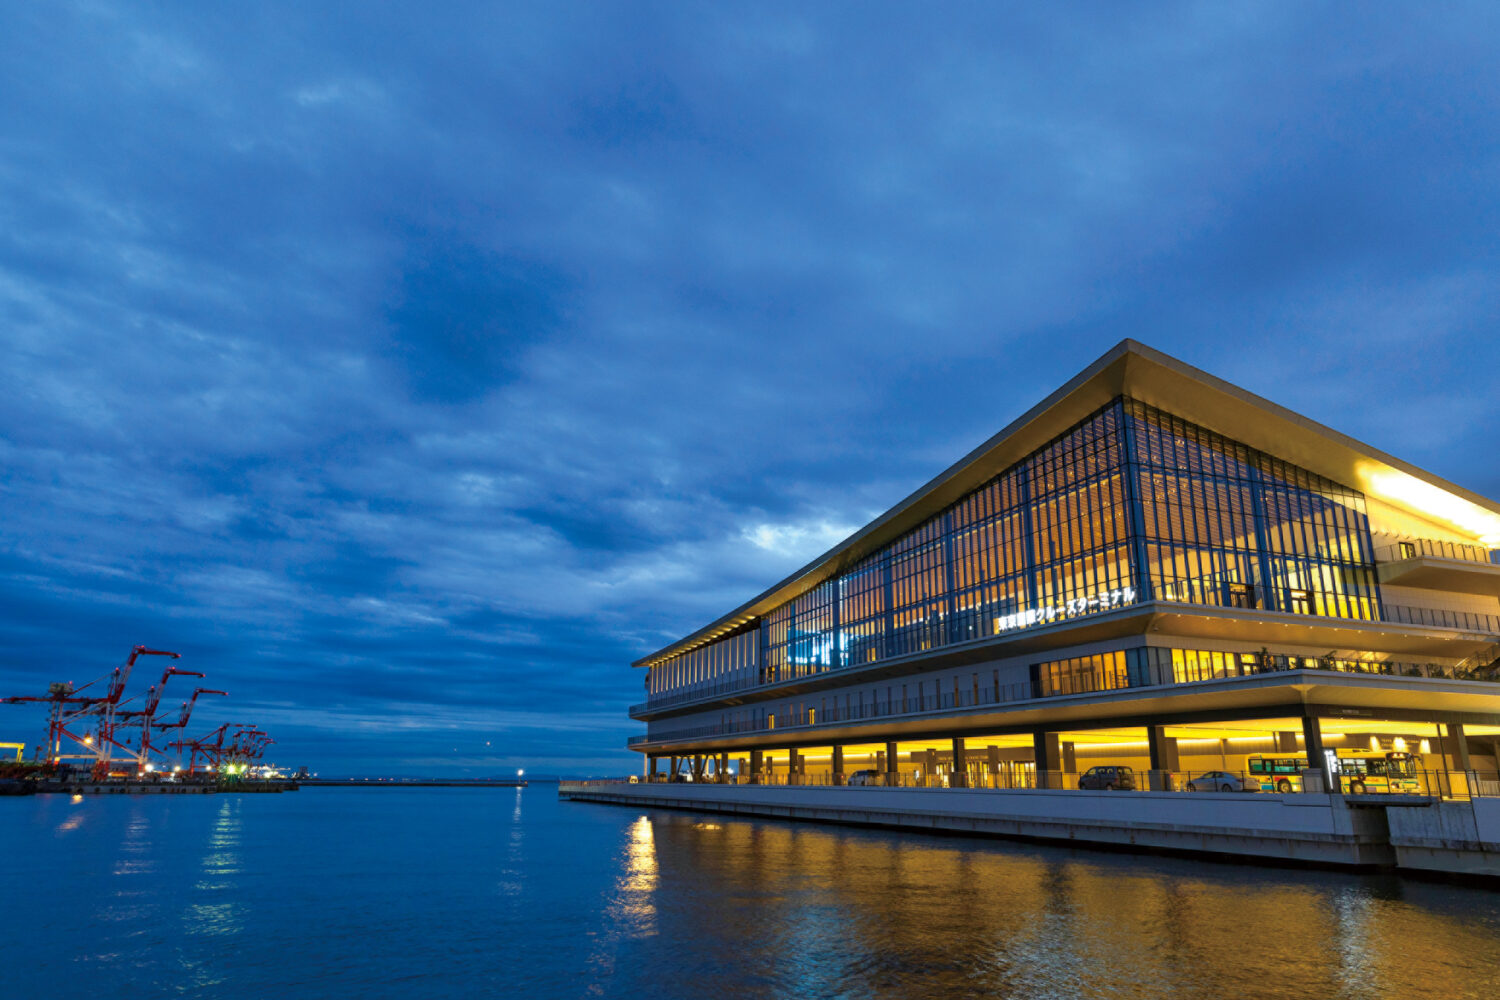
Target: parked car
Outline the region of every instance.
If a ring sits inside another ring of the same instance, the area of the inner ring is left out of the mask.
[[[1236,792],[1241,791],[1254,790],[1249,784],[1236,775],[1221,771],[1210,771],[1188,781],[1185,788],[1190,792],[1207,791]]]
[[[1135,790],[1134,770],[1127,766],[1111,765],[1093,766],[1079,778],[1078,787],[1083,790]]]
[[[848,786],[875,786],[881,784],[878,771],[871,769],[863,769],[852,772],[848,777],[847,782]]]

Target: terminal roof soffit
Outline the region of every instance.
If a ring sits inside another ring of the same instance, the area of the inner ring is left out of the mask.
[[[1122,340],[1068,382],[872,522],[774,586],[713,623],[636,662],[643,667],[725,636],[823,581],[837,575],[1025,457],[1116,397],[1129,396],[1364,493],[1367,497],[1491,548],[1500,548],[1500,504],[1134,340]]]

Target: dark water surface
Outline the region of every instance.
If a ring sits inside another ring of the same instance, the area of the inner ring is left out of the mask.
[[[467,996],[729,998],[1120,997],[1493,998],[1500,983],[1500,892],[1368,876],[1238,866],[558,802],[554,785],[527,789],[310,789],[283,795],[0,799],[0,996],[7,1000],[56,997],[414,998]]]

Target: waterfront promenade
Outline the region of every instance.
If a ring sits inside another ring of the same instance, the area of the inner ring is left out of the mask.
[[[1436,796],[1269,793],[1098,792],[1055,789],[959,789],[593,781],[561,783],[558,793],[563,799],[889,828],[1096,845],[1102,847],[1227,856],[1249,860],[1364,868],[1392,868],[1443,875],[1477,875],[1500,880],[1500,797],[1442,798]]]

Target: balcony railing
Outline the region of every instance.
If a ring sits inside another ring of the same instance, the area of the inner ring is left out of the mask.
[[[839,666],[813,665],[793,666],[764,678],[756,676],[743,677],[734,680],[700,685],[686,691],[651,699],[644,703],[631,706],[629,711],[632,716],[648,711],[652,712],[765,688],[775,684],[819,676],[840,670],[870,665],[866,663],[846,663]],[[1385,604],[1385,621],[1403,624],[1461,629],[1500,638],[1500,616],[1442,609],[1424,608]]]
[[[1422,556],[1491,564],[1494,560],[1490,550],[1484,547],[1423,538],[1388,540],[1378,536],[1375,541],[1375,554],[1378,562],[1394,562]]]
[[[1043,690],[1040,684],[1021,683],[888,700],[814,710],[794,714],[717,723],[629,737],[628,747],[657,742],[811,729],[828,725],[905,717],[930,712],[1042,702],[1055,697],[1193,683],[1303,670],[1331,673],[1352,673],[1443,680],[1470,680],[1500,683],[1500,675],[1492,667],[1458,668],[1429,663],[1356,661],[1271,654],[1255,664],[1232,661],[1224,674],[1212,676],[1177,676],[1171,663],[1149,664],[1133,674],[1127,687],[1111,688],[1095,684],[1089,676],[1075,677],[1060,689]]]
[[[657,711],[710,698],[716,698],[762,687],[771,682],[752,676],[728,681],[697,685],[688,690],[665,696],[652,698],[646,702],[631,706],[629,714],[633,715],[647,711]]]
[[[1441,609],[1408,607],[1386,604],[1385,609],[1387,621],[1406,624],[1463,629],[1500,637],[1500,616]]]
[[[957,789],[981,791],[1050,790],[1112,795],[1133,792],[1230,793],[1323,794],[1322,773],[1304,770],[1272,775],[1246,771],[1178,772],[1159,770],[1132,772],[1128,788],[1083,788],[1079,771],[1023,769],[994,772],[978,762],[970,764],[967,774],[935,773],[908,768],[893,772],[861,771],[852,782],[847,775],[767,773],[756,775],[729,772],[699,776],[662,774],[648,775],[643,778],[565,781],[564,786],[605,788],[629,784],[702,784],[823,788],[831,787],[927,789]],[[1348,795],[1423,796],[1448,800],[1500,796],[1500,778],[1494,771],[1415,767],[1409,774],[1374,778],[1347,772],[1336,775],[1340,793]]]

